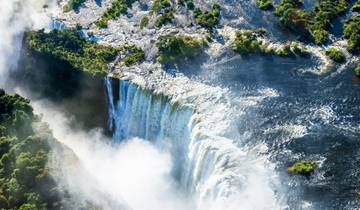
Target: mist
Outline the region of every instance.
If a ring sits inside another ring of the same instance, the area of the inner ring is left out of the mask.
[[[47,15],[43,7],[44,3],[50,5],[49,11],[57,9],[50,6],[56,4],[52,1],[26,0],[12,0],[2,2],[1,10],[0,29],[3,35],[0,44],[0,83],[3,88],[13,90],[23,96],[33,99],[32,103],[35,113],[41,116],[42,120],[48,124],[55,138],[67,148],[69,152],[65,153],[61,152],[58,147],[53,147],[53,155],[50,159],[48,165],[60,186],[69,191],[70,195],[80,203],[92,203],[102,209],[169,210],[178,210],[191,209],[206,210],[265,209],[267,205],[262,201],[253,200],[257,197],[256,193],[263,190],[261,185],[255,183],[259,180],[251,179],[250,186],[257,186],[257,189],[246,189],[251,196],[236,194],[220,199],[211,197],[206,200],[201,200],[198,195],[182,191],[177,180],[172,176],[171,171],[174,166],[170,152],[164,148],[159,148],[147,140],[137,138],[124,140],[118,145],[113,145],[111,139],[103,134],[103,127],[89,130],[72,126],[79,122],[64,108],[69,101],[54,103],[45,98],[39,98],[37,93],[33,92],[15,81],[9,81],[9,73],[17,68],[23,35],[26,30],[33,30],[43,28],[50,28],[51,19]],[[96,116],[96,112],[91,114]]]
[[[0,9],[0,29],[1,33],[0,50],[0,83],[2,88],[6,88],[6,84],[8,84],[9,71],[16,69],[23,36],[23,32],[27,29],[32,29],[49,28],[50,24],[50,18],[46,14],[43,8],[46,4],[50,12],[54,7],[55,1],[51,0],[10,0],[8,1],[2,1]]]

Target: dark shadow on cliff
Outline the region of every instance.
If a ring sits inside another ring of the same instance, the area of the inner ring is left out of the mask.
[[[67,62],[57,59],[45,54],[35,52],[26,48],[25,43],[21,53],[19,65],[17,70],[12,73],[11,77],[16,84],[15,85],[20,86],[31,93],[32,100],[48,100],[58,105],[58,108],[70,116],[74,116],[74,126],[80,128],[91,129],[97,127],[106,128],[107,112],[106,95],[102,76],[94,76],[75,69]]]

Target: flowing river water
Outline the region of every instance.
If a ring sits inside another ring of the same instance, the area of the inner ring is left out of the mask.
[[[15,88],[33,99],[35,109],[52,128],[55,137],[71,149],[79,160],[82,166],[76,173],[67,173],[66,167],[62,168],[64,178],[58,181],[81,199],[93,201],[106,209],[164,210],[203,209],[221,210],[278,209],[358,209],[360,202],[356,195],[359,190],[360,138],[360,82],[353,77],[352,66],[336,67],[320,74],[316,70],[320,64],[315,56],[308,59],[258,56],[243,58],[229,55],[213,56],[210,51],[210,58],[181,67],[175,77],[156,73],[146,78],[92,78],[70,73],[66,77],[81,78],[81,82],[64,80],[65,85],[54,85],[63,78],[54,76],[53,69],[70,71],[67,66],[54,67],[49,63],[41,67],[44,77],[33,77],[34,81],[23,80]],[[226,12],[222,21],[233,27],[265,27],[271,29],[271,37],[276,40],[289,39],[293,37],[280,31],[273,16],[261,13],[256,7],[256,1],[226,1],[222,2]],[[22,23],[16,31],[7,23],[15,20],[2,18],[1,28],[7,41],[16,43],[14,51],[20,53],[21,33],[30,26],[26,22],[28,14],[38,14],[36,7],[22,10],[10,5],[22,5],[17,1],[11,1],[4,6],[22,14],[14,19]],[[288,165],[300,159],[311,159],[319,162],[319,168],[309,177],[290,175],[285,171]],[[0,44],[2,75],[9,68],[16,69],[4,59],[16,55],[9,53],[11,46]],[[312,1],[306,1],[306,7],[312,8]],[[35,21],[40,18],[35,15],[31,15]],[[34,1],[24,1],[33,6]],[[14,79],[22,79],[16,73]],[[73,124],[85,124],[78,127]]]

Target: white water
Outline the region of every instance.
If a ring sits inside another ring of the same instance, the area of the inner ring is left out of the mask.
[[[253,148],[245,148],[238,145],[240,138],[231,139],[233,129],[228,121],[230,117],[236,118],[232,109],[224,97],[224,90],[195,83],[183,77],[171,78],[157,77],[154,71],[155,78],[141,78],[152,80],[158,93],[167,93],[169,98],[157,95],[134,84],[120,83],[120,101],[112,103],[110,114],[115,123],[109,126],[115,128],[114,140],[128,139],[116,149],[102,142],[108,140],[97,132],[86,133],[73,130],[69,125],[65,116],[55,110],[54,105],[42,102],[34,102],[36,112],[44,115],[43,120],[49,124],[56,138],[71,149],[80,161],[75,173],[70,171],[67,164],[60,164],[56,172],[62,174],[59,184],[66,186],[74,196],[78,196],[80,200],[90,200],[106,209],[130,208],[137,210],[197,209],[201,210],[240,209],[282,209],[275,191],[280,191],[272,165],[264,154],[266,148],[263,144]],[[41,3],[35,0],[21,1],[14,0],[2,3],[1,12],[1,31],[6,33],[1,43],[1,70],[7,71],[12,64],[16,62],[17,56],[8,52],[18,52],[22,32],[35,23],[41,13]],[[172,105],[173,98],[192,106],[185,108]],[[40,21],[41,25],[49,24],[47,17],[45,21]],[[154,143],[138,139],[132,137],[141,137]],[[183,193],[188,194],[188,198],[183,198]],[[102,201],[107,195],[109,200]],[[15,12],[19,9],[24,12]]]
[[[119,90],[114,92],[112,84],[113,79],[106,78],[108,94],[118,93],[118,101],[114,101],[114,95],[109,95],[110,108],[109,112],[110,122],[110,126],[115,126],[113,139],[117,142],[134,137],[144,138],[154,143],[159,150],[168,152],[172,158],[172,176],[175,177],[182,190],[193,198],[198,209],[281,209],[274,191],[276,187],[276,175],[272,171],[271,163],[267,161],[266,156],[259,154],[266,151],[265,145],[259,145],[255,148],[238,148],[236,141],[221,136],[211,135],[214,131],[204,132],[204,127],[199,134],[198,127],[200,123],[193,114],[193,109],[171,104],[170,100],[163,96],[154,94],[128,81],[120,81]]]

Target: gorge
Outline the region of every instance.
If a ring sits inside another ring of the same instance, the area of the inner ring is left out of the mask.
[[[0,153],[0,178],[5,184],[0,185],[0,209],[63,209],[206,210],[317,209],[356,209],[360,206],[359,164],[360,134],[359,79],[354,71],[359,59],[357,54],[348,49],[348,41],[354,49],[357,42],[352,34],[344,38],[342,28],[347,19],[358,14],[350,9],[354,2],[349,1],[345,14],[339,11],[331,20],[331,27],[312,28],[310,30],[329,30],[329,36],[318,45],[291,30],[285,30],[283,9],[310,16],[308,21],[322,13],[315,9],[318,3],[325,5],[324,1],[304,1],[293,10],[285,7],[285,1],[271,1],[279,14],[273,15],[271,7],[265,11],[260,9],[257,1],[218,0],[214,1],[132,1],[118,0],[86,1],[9,0],[0,9],[0,28],[4,36],[0,43],[0,87],[9,93],[17,93],[29,99],[35,117],[26,124],[31,124],[33,135],[46,136],[46,154],[40,157],[45,160],[39,170],[51,178],[52,187],[42,191],[18,187],[13,183],[22,183],[17,173],[31,169],[19,166],[24,155],[13,153],[18,147],[10,138],[13,134],[0,131],[5,143],[0,145],[0,152],[8,148],[14,166],[11,175],[4,176],[6,155]],[[314,168],[303,174],[291,173],[290,168],[304,162],[313,163]],[[330,48],[342,52],[342,62],[335,62],[326,54]],[[38,150],[21,151],[29,156],[42,153]],[[12,96],[5,95],[3,104],[12,104]],[[8,114],[3,109],[1,113],[0,126]],[[50,199],[45,198],[47,194],[56,195]],[[11,118],[16,123],[17,113]],[[6,128],[13,129],[12,125],[6,124]],[[319,23],[309,22],[312,27]]]

